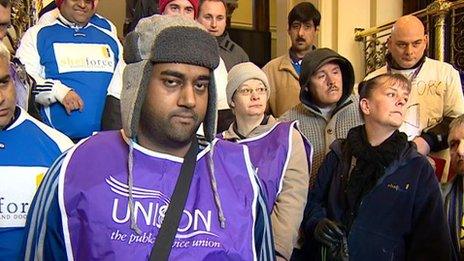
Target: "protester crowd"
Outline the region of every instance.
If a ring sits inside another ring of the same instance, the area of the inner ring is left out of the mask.
[[[427,57],[428,35],[420,19],[409,14],[396,20],[386,43],[388,50],[385,66],[356,81],[352,63],[334,50],[315,45],[323,17],[311,3],[303,2],[294,6],[288,15],[288,34],[292,44],[287,53],[270,61],[262,68],[249,61],[249,56],[229,35],[226,28],[227,0],[191,0],[127,1],[130,16],[126,19],[124,39],[119,39],[113,23],[97,13],[99,0],[55,0],[47,6],[39,21],[25,32],[14,55],[0,42],[0,260],[464,260],[464,98],[459,73],[452,65]],[[11,1],[0,0],[0,40],[11,23]]]

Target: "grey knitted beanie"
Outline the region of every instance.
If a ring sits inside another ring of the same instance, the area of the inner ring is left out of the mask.
[[[134,31],[127,35],[124,46],[124,59],[127,64],[123,77],[123,88],[121,94],[121,104],[122,124],[126,135],[131,138],[136,138],[142,106],[145,98],[147,89],[151,76],[154,64],[159,63],[181,63],[201,66],[211,69],[211,80],[208,92],[208,107],[203,126],[206,140],[212,141],[215,135],[217,118],[216,105],[216,90],[212,71],[219,65],[219,56],[218,45],[215,38],[205,31],[203,27],[191,19],[179,16],[155,15],[140,20]]]
[[[270,86],[266,74],[257,66],[251,62],[243,62],[245,63],[240,63],[232,67],[228,74],[228,81],[227,85],[226,90],[227,101],[230,107],[232,107],[232,98],[235,92],[240,86],[244,82],[251,79],[256,79],[261,81],[267,89],[267,99],[269,99],[270,91]]]

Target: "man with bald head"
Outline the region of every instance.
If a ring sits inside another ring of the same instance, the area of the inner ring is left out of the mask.
[[[399,73],[407,77],[413,83],[404,122],[400,129],[408,135],[408,139],[415,142],[419,152],[425,155],[430,153],[444,159],[449,158],[444,151],[448,146],[447,140],[449,125],[452,119],[464,113],[464,100],[461,87],[461,83],[458,71],[454,69],[452,65],[426,57],[425,51],[428,44],[428,38],[422,23],[417,17],[408,15],[399,18],[393,26],[390,37],[387,42],[388,52],[386,58],[386,65],[365,77],[369,79],[377,75],[388,72],[393,73]]]

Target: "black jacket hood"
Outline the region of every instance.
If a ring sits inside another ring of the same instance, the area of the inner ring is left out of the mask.
[[[344,57],[340,55],[336,52],[328,48],[321,48],[310,52],[303,58],[301,66],[302,66],[301,71],[299,82],[301,88],[300,91],[300,101],[307,106],[317,109],[313,101],[310,93],[303,88],[308,85],[310,81],[312,75],[322,66],[329,62],[333,62],[337,63],[340,67],[342,73],[343,83],[343,92],[342,96],[338,102],[337,107],[343,103],[352,93],[355,80],[354,74],[354,70],[352,64]]]

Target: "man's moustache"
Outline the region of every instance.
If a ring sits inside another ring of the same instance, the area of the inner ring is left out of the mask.
[[[193,110],[184,108],[183,109],[179,109],[174,111],[170,114],[171,117],[174,116],[190,117],[194,119],[196,122],[198,119],[198,115]]]

